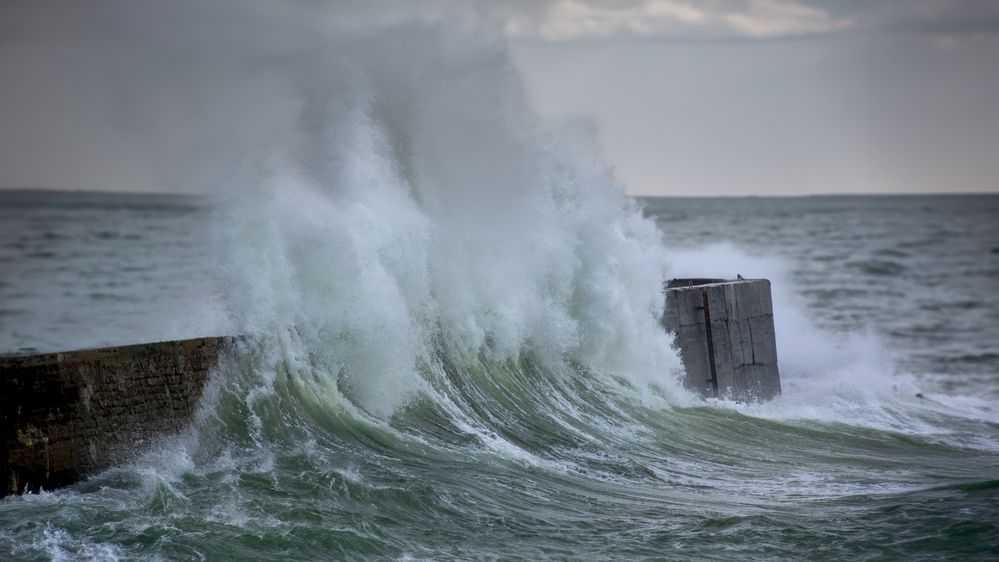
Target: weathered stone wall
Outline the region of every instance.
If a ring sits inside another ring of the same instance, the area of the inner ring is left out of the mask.
[[[0,357],[0,496],[62,486],[126,460],[145,449],[156,436],[178,432],[189,422],[200,398],[210,371],[214,368],[223,350],[232,344],[231,338],[203,338],[197,339],[28,356]]]
[[[705,396],[747,401],[771,399],[780,393],[780,381],[777,360],[770,282],[763,279],[728,281],[716,279],[685,279],[671,281],[666,290],[666,307],[662,321],[663,326],[674,335],[686,370],[685,385]]]

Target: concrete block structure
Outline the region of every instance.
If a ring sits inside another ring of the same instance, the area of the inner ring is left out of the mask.
[[[147,448],[157,436],[181,431],[190,421],[203,392],[209,373],[216,365],[222,352],[233,344],[233,338],[202,338],[197,339],[38,355],[0,357],[0,496],[62,486],[132,458]]]
[[[673,279],[666,286],[666,303],[662,324],[667,331],[673,334],[685,368],[685,385],[705,397],[714,397],[746,402],[770,400],[781,392],[775,338],[770,282],[765,279],[740,280],[708,279]]]

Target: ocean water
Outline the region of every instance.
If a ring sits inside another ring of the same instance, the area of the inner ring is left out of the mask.
[[[228,333],[250,335],[239,357],[215,372],[197,415],[185,433],[164,439],[135,460],[61,490],[0,500],[0,558],[16,560],[340,560],[740,559],[959,560],[999,557],[999,196],[698,199],[626,198],[586,121],[547,122],[536,115],[503,45],[430,26],[414,25],[371,36],[341,38],[301,92],[300,118],[261,156],[206,197],[0,192],[0,351],[59,349]],[[676,383],[683,367],[659,323],[665,278],[734,275],[772,279],[783,395],[763,405],[699,399]]]
[[[206,243],[209,210],[202,198],[180,196],[22,191],[0,191],[0,334],[0,351],[9,353],[20,350],[45,352],[182,338],[195,333],[226,333],[225,311],[221,309],[212,246]]]
[[[992,196],[641,199],[645,215],[654,218],[670,248],[671,273],[762,276],[773,278],[784,395],[770,404],[743,405],[647,391],[573,360],[554,369],[528,352],[509,358],[462,357],[438,350],[439,364],[423,373],[431,388],[384,420],[371,414],[331,383],[323,360],[298,356],[289,333],[249,351],[246,361],[219,371],[197,421],[186,434],[167,440],[136,461],[62,490],[0,501],[0,551],[5,559],[484,559],[649,558],[684,559],[985,559],[999,556],[999,307],[999,198]],[[202,198],[139,195],[1,193],[4,234],[0,341],[5,352],[31,345],[47,350],[216,333],[225,323],[197,310],[214,300],[202,294],[218,282],[215,261],[200,243],[214,213]],[[190,319],[190,323],[150,322],[150,318]]]

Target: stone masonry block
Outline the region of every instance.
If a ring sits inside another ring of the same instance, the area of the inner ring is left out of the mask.
[[[745,401],[768,400],[780,393],[779,377],[769,280],[748,280],[690,279],[686,280],[671,280],[666,287],[666,304],[661,323],[668,332],[672,333],[686,371],[684,381],[687,387],[705,396]]]

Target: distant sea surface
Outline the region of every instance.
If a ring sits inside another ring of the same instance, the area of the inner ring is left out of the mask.
[[[382,421],[363,412],[311,357],[283,360],[277,369],[259,357],[280,352],[278,344],[216,374],[219,389],[204,420],[135,461],[63,490],[0,500],[0,559],[212,559],[727,559],[958,560],[999,559],[999,195],[843,196],[788,198],[644,198],[636,201],[661,230],[673,275],[768,277],[773,281],[783,395],[769,405],[628,398],[612,376],[573,362],[562,372],[543,368],[528,355],[505,361],[442,354],[423,375],[434,392]],[[0,353],[51,351],[230,333],[234,324],[219,269],[215,209],[202,198],[184,196],[0,191]]]
[[[976,395],[983,393],[999,397],[999,195],[934,195],[930,196],[839,196],[788,198],[736,198],[646,199],[646,209],[664,232],[669,248],[691,248],[726,241],[752,255],[779,259],[784,282],[813,321],[837,335],[866,330],[878,336],[899,370],[916,374],[945,390]]]
[[[180,338],[197,335],[210,335],[222,328],[215,323],[224,316],[220,310],[214,251],[209,224],[210,210],[202,198],[191,196],[40,191],[0,191],[0,351],[9,353],[24,348],[45,352]]]

